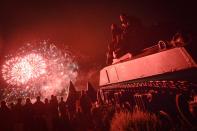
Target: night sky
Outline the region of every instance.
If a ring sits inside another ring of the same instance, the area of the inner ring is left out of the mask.
[[[144,2],[128,0],[128,1],[121,0],[117,1],[101,1],[97,0],[87,1],[82,0],[78,1],[74,0],[70,1],[46,0],[34,0],[18,1],[12,2],[8,0],[0,1],[0,43],[1,63],[3,62],[3,58],[6,54],[10,53],[20,47],[27,42],[43,40],[49,40],[55,42],[58,46],[67,45],[72,52],[78,57],[80,72],[80,76],[78,82],[77,81],[78,86],[85,85],[86,80],[90,80],[96,87],[98,79],[98,72],[105,64],[105,53],[107,49],[107,45],[110,40],[110,24],[115,23],[119,24],[119,14],[124,13],[138,17],[146,29],[149,29],[150,27],[157,26],[157,33],[169,32],[166,36],[160,35],[154,37],[156,38],[149,41],[149,45],[154,44],[153,42],[163,38],[166,39],[168,35],[174,34],[176,30],[186,30],[196,35],[196,8],[194,2],[188,1],[182,2],[177,0],[168,2],[154,1],[150,1]],[[139,37],[143,38],[143,34]]]

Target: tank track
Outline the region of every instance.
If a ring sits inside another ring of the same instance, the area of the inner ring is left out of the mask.
[[[169,119],[171,119],[176,118],[178,115],[187,125],[191,126],[197,124],[193,122],[196,121],[196,117],[191,116],[191,114],[189,110],[189,104],[197,94],[197,84],[189,81],[179,80],[180,81],[165,80],[157,81],[159,80],[155,81],[148,81],[134,82],[130,82],[118,83],[104,86],[100,88],[98,93],[99,93],[101,100],[105,103],[107,103],[112,100],[110,99],[114,99],[118,98],[119,99],[126,98],[125,102],[126,101],[130,101],[131,106],[133,107],[137,107],[142,110],[146,111],[157,112],[162,112],[172,118]]]
[[[101,87],[100,89],[103,90],[118,90],[123,89],[128,90],[128,89],[132,91],[132,90],[137,91],[135,90],[147,91],[152,89],[153,90],[161,90],[166,89],[182,92],[189,91],[193,87],[197,87],[197,84],[195,83],[194,83],[187,81],[170,81],[164,80],[162,81],[149,81],[137,82],[127,83],[123,83],[113,84]]]

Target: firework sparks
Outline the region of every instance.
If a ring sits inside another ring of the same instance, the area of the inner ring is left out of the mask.
[[[38,78],[38,77],[46,72],[46,65],[44,60],[40,55],[36,54],[30,54],[21,58],[22,57],[17,57],[9,60],[3,65],[2,72],[4,80],[6,80],[7,83],[12,85],[16,85],[18,86],[23,85],[27,83],[32,79]]]
[[[67,50],[63,51],[59,49],[54,44],[44,41],[36,45],[32,44],[28,44],[25,46],[19,49],[15,55],[10,55],[7,61],[3,64],[2,69],[2,76],[5,81],[9,86],[5,88],[3,96],[9,100],[14,99],[17,97],[35,97],[36,95],[40,95],[43,97],[48,97],[53,94],[55,95],[62,94],[66,95],[68,90],[67,88],[70,81],[75,82],[78,74],[78,66],[72,54]]]

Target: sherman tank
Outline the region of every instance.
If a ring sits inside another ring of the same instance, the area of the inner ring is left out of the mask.
[[[168,47],[164,41],[160,41],[157,45],[144,49],[141,53],[135,56],[131,57],[131,54],[127,54],[121,58],[117,60],[115,60],[113,64],[103,68],[100,72],[100,80],[99,82],[100,88],[98,92],[98,96],[103,103],[108,103],[113,102],[121,104],[128,101],[133,108],[137,108],[141,110],[153,112],[161,114],[168,118],[169,121],[176,121],[178,120],[185,123],[190,126],[195,125],[196,123],[196,116],[197,88],[197,71],[196,56],[194,56],[195,53],[191,52],[191,49],[186,46],[178,46]]]

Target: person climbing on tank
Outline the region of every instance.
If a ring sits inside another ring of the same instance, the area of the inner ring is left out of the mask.
[[[120,48],[121,34],[121,30],[116,24],[112,24],[110,28],[111,30],[111,41],[108,45],[107,58],[107,62],[105,63],[109,64],[107,65],[112,64],[113,58],[114,58],[118,57],[116,55],[120,49],[121,47]]]
[[[142,26],[140,19],[134,16],[129,16],[123,13],[119,15],[120,23],[122,44],[123,45],[125,50],[124,51],[124,52],[134,54],[138,53],[141,49],[142,51],[142,46],[144,45],[143,43],[143,39],[141,37],[143,33]]]

